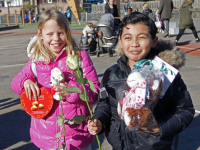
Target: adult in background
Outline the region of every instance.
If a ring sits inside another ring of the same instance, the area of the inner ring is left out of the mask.
[[[65,14],[69,23],[71,24],[72,11],[71,10],[69,6],[68,6]]]
[[[194,0],[185,0],[182,5],[179,12],[180,12],[180,18],[179,29],[179,33],[176,38],[175,42],[177,45],[177,43],[183,34],[186,28],[188,28],[192,30],[194,37],[195,35],[196,43],[200,42],[199,38],[194,25],[192,17],[192,12],[200,11],[200,9],[198,8],[193,8],[192,5],[194,2]]]
[[[163,20],[165,25],[164,30],[164,37],[167,37],[169,34],[169,23],[171,16],[173,8],[173,1],[171,0],[160,0],[160,4],[158,14],[162,19]]]
[[[118,27],[121,21],[120,20],[121,18],[119,16],[117,7],[114,3],[114,0],[108,0],[108,3],[106,3],[105,8],[105,14],[108,13],[112,14],[115,20],[114,21],[115,28],[117,25]]]

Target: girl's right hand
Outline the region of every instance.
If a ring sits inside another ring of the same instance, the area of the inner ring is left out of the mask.
[[[33,80],[28,79],[24,81],[24,88],[26,93],[27,99],[28,97],[31,101],[32,99],[32,92],[34,97],[37,101],[37,97],[41,96],[40,95],[40,90],[37,84],[32,81]]]
[[[87,127],[88,125],[88,131],[91,133],[89,134],[95,135],[99,133],[102,129],[102,124],[100,120],[96,119],[93,120],[95,121],[89,120],[88,123]]]

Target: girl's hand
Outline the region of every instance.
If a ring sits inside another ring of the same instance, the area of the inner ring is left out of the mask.
[[[102,124],[100,120],[96,119],[93,120],[95,121],[89,120],[88,122],[88,126],[87,124],[88,130],[90,133],[90,134],[95,135],[99,133],[102,129]]]
[[[67,82],[63,82],[65,83],[59,83],[58,85],[54,85],[53,89],[54,87],[54,90],[56,90],[58,95],[59,95],[64,99],[66,99],[66,97],[68,94],[69,93],[62,88],[68,87]]]
[[[32,99],[32,92],[34,97],[37,101],[37,97],[41,96],[40,95],[40,90],[37,84],[32,81],[33,80],[28,79],[24,81],[24,88],[26,93],[27,99],[28,97],[31,101]]]

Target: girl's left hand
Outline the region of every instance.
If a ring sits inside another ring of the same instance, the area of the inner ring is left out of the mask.
[[[67,82],[63,82],[65,83],[59,83],[58,85],[54,85],[53,87],[55,91],[57,91],[58,96],[59,95],[64,99],[66,99],[66,97],[68,94],[69,93],[62,88],[68,87]]]

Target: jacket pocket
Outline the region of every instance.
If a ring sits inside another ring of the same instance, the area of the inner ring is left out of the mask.
[[[170,137],[164,139],[160,139],[160,133],[153,134],[144,132],[136,131],[136,133],[138,140],[139,149],[144,150],[142,149],[156,150],[161,149],[159,150],[163,149],[161,150],[167,150],[171,149],[172,142],[173,140],[173,136],[172,138]]]
[[[105,132],[105,134],[109,143],[111,144],[114,150],[122,150],[122,144],[120,130],[120,121],[116,121],[115,119],[113,120],[111,120],[110,132]]]

